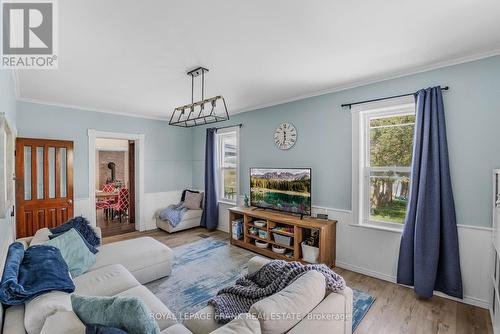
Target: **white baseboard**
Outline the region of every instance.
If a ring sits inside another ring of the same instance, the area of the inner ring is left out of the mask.
[[[396,282],[396,277],[372,270],[367,269],[357,266],[352,265],[344,262],[338,261],[336,261],[336,267],[340,267],[340,268],[358,273],[386,281],[394,283]]]
[[[340,268],[382,280],[396,284],[396,277],[375,271],[366,269],[356,266],[351,265],[343,262],[336,262],[336,266]],[[453,297],[449,296],[439,291],[435,291],[434,296],[442,297],[448,299],[486,309],[490,309],[491,305],[489,301],[469,296],[464,295],[464,299],[460,299]],[[402,286],[411,289],[412,287],[401,285]]]

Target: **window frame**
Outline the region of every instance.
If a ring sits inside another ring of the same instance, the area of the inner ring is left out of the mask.
[[[370,171],[390,171],[411,172],[411,167],[370,167],[370,120],[376,118],[409,115],[415,113],[415,102],[413,96],[407,96],[398,98],[367,103],[352,106],[352,143],[353,147],[352,164],[353,168],[352,183],[352,205],[353,223],[360,226],[371,227],[393,231],[402,231],[405,223],[390,222],[370,220]]]
[[[218,198],[218,202],[227,204],[236,205],[239,196],[240,182],[240,137],[239,132],[240,128],[238,125],[233,127],[229,127],[217,130],[216,137],[217,175]],[[235,169],[236,173],[236,181],[235,198],[233,199],[228,198],[224,197],[224,184],[223,171],[226,170],[232,169],[234,168],[223,167],[223,148],[222,146],[223,142],[223,138],[228,136],[234,133],[236,140],[236,165]]]
[[[0,219],[5,219],[11,212],[11,208],[13,208],[15,200],[14,191],[15,186],[14,184],[15,162],[15,139],[16,135],[9,123],[4,113],[0,113],[0,149],[2,162],[0,165]]]

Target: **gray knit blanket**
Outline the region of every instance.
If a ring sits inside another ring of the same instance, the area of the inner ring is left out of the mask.
[[[177,204],[172,204],[168,206],[168,207],[160,211],[159,216],[160,220],[166,221],[174,228],[182,221],[184,214],[189,210],[183,206],[183,202],[181,202]]]
[[[324,264],[316,264],[304,265],[299,262],[289,262],[281,260],[275,260],[268,263],[254,273],[245,275],[237,280],[234,286],[227,287],[220,290],[216,296],[208,301],[208,305],[212,305],[215,309],[214,319],[219,323],[226,323],[237,317],[240,314],[248,312],[251,306],[256,302],[280,291],[305,273],[312,270],[318,271],[324,275],[326,280],[326,288],[327,292],[337,292],[343,290],[346,285],[344,279]]]

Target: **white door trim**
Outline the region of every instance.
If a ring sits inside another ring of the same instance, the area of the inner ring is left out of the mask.
[[[92,129],[88,129],[89,151],[89,188],[90,210],[90,223],[94,226],[96,226],[95,193],[95,176],[96,178],[95,161],[96,138],[124,139],[129,140],[134,140],[136,144],[135,147],[135,159],[136,163],[135,178],[136,184],[135,193],[135,208],[136,212],[135,219],[135,229],[139,231],[145,231],[146,229],[144,222],[142,203],[144,196],[144,147],[145,135],[143,134],[120,133],[100,131]]]

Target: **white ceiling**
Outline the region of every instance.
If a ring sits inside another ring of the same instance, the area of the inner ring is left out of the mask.
[[[256,0],[248,1],[226,0],[125,0],[59,0],[59,70],[18,71],[19,99],[158,118],[168,118],[174,107],[190,102],[190,80],[185,71],[201,65],[211,69],[206,78],[206,97],[221,94],[226,98],[230,114],[352,86],[481,56],[500,53],[500,0],[423,0],[419,1],[385,0],[372,1],[318,0]]]

